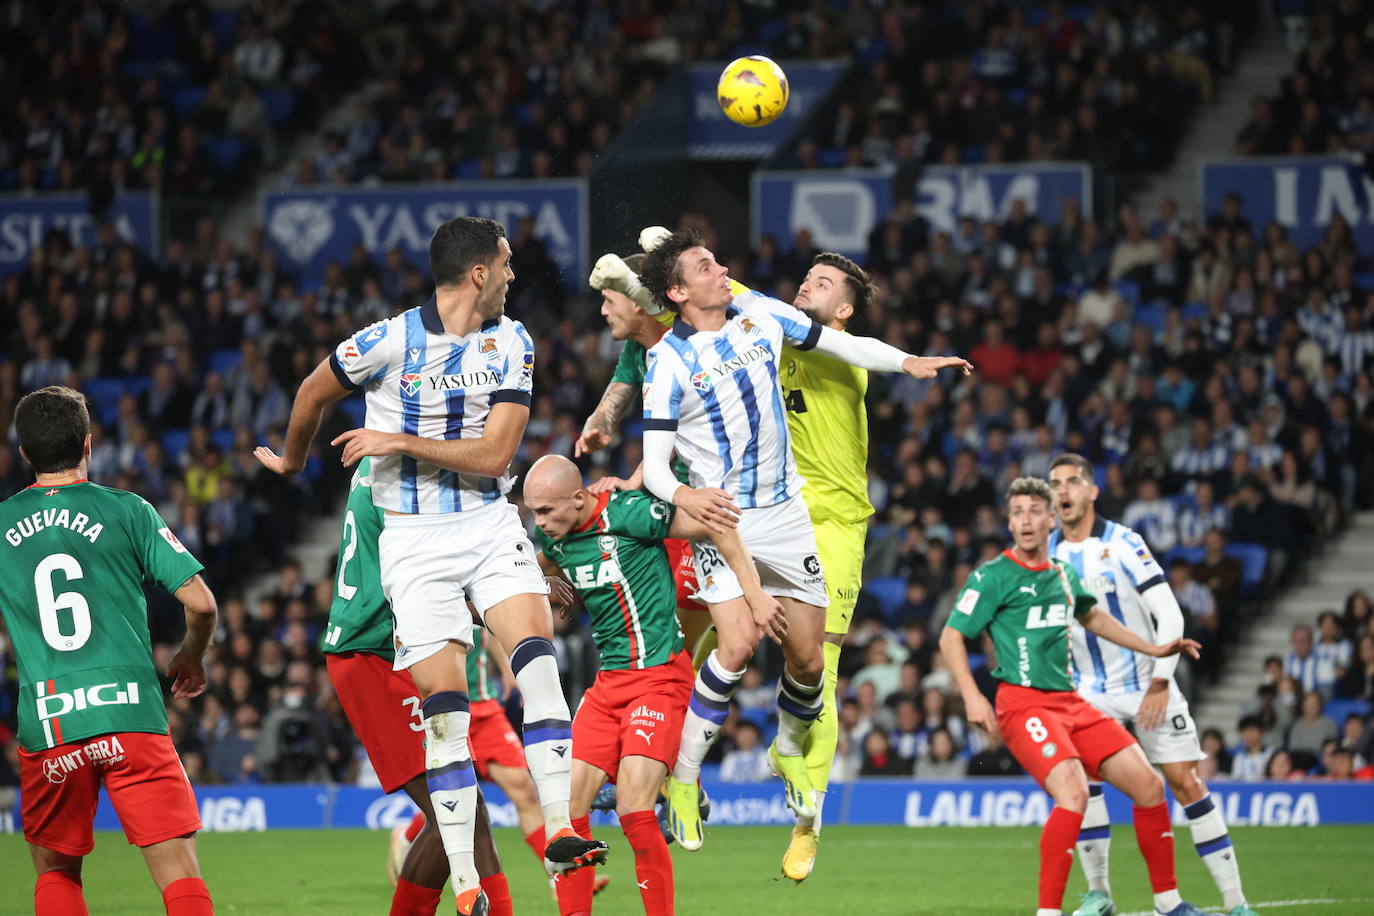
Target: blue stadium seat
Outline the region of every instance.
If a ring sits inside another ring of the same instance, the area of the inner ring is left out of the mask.
[[[173,95],[173,101],[179,115],[184,118],[198,105],[203,101],[207,94],[207,90],[202,87],[182,88]]]
[[[868,591],[878,602],[885,616],[889,621],[895,618],[897,612],[903,605],[906,599],[907,582],[905,578],[900,576],[888,576],[871,579],[863,585],[863,590]]]
[[[1195,319],[1201,319],[1206,316],[1208,309],[1206,303],[1193,302],[1184,304],[1181,311],[1185,323]]]
[[[237,349],[227,348],[215,350],[209,354],[209,371],[223,374],[239,366],[242,360],[241,352]]]
[[[1368,717],[1371,711],[1371,706],[1367,701],[1356,698],[1334,698],[1325,704],[1324,713],[1340,726],[1348,715],[1353,714],[1363,717]]]
[[[1241,594],[1247,597],[1257,596],[1261,593],[1267,564],[1267,549],[1259,544],[1238,542],[1229,544],[1226,550],[1227,555],[1239,561],[1242,567]]]
[[[480,177],[481,160],[478,158],[470,158],[460,161],[455,167],[453,178],[457,180],[474,180]]]
[[[87,380],[84,384],[84,392],[91,401],[96,410],[97,418],[103,426],[110,426],[117,418],[118,403],[125,391],[124,380],[107,377],[98,377]]]
[[[134,395],[136,397],[140,395],[151,387],[151,378],[146,376],[141,376],[127,380],[126,385],[127,392]]]
[[[160,440],[167,458],[174,461],[184,452],[189,444],[190,433],[189,429],[168,429],[161,433]]]
[[[818,160],[823,167],[832,168],[837,168],[843,166],[845,162],[846,152],[843,148],[824,148],[818,151]]]
[[[1374,273],[1358,273],[1353,275],[1352,279],[1355,286],[1360,289],[1365,290],[1369,290],[1374,289]]]
[[[1016,107],[1021,107],[1025,105],[1029,94],[1026,89],[1018,88],[1009,88],[1003,93],[1007,103]]]
[[[262,91],[261,98],[269,118],[274,126],[281,127],[289,120],[296,104],[297,95],[294,91],[277,89]]]
[[[1201,546],[1196,547],[1176,547],[1165,552],[1162,558],[1163,564],[1167,569],[1176,559],[1182,559],[1189,563],[1196,563],[1204,557],[1205,551]]]
[[[1114,285],[1114,289],[1131,305],[1133,309],[1138,309],[1141,304],[1141,295],[1139,285],[1134,281],[1122,279],[1117,281]]]
[[[1135,308],[1133,323],[1150,328],[1153,335],[1157,337],[1163,333],[1168,313],[1168,306],[1152,302]]]
[[[338,402],[338,407],[355,427],[360,427],[364,425],[366,410],[366,403],[364,397],[347,397]]]
[[[232,173],[236,171],[244,150],[244,142],[237,137],[222,137],[209,140],[205,142],[205,149],[221,170],[226,173]]]
[[[210,436],[211,440],[221,451],[227,455],[233,448],[234,432],[230,429],[218,429],[212,431]]]
[[[986,147],[980,146],[969,146],[962,149],[962,162],[970,164],[980,164],[986,161],[987,152]]]
[[[232,44],[238,21],[238,11],[231,9],[224,9],[211,12],[210,26],[221,49],[225,49]]]

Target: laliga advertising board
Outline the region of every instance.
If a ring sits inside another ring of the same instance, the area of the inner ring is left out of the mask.
[[[455,216],[481,216],[501,222],[513,239],[523,218],[533,218],[535,236],[542,240],[569,288],[579,289],[587,276],[588,214],[587,189],[585,179],[552,180],[497,182],[460,182],[432,185],[399,185],[374,189],[345,186],[315,188],[268,193],[262,197],[262,222],[267,240],[285,266],[299,272],[305,281],[318,281],[330,260],[346,267],[355,244],[360,244],[378,260],[389,250],[397,246],[411,263],[428,276],[428,245],[436,227]]]

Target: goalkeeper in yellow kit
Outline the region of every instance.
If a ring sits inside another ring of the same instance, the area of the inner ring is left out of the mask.
[[[815,796],[815,819],[799,818],[783,862],[783,874],[799,882],[809,876],[815,862],[823,803],[837,746],[838,728],[835,688],[841,644],[849,628],[860,587],[868,516],[874,512],[867,495],[868,429],[864,402],[868,372],[820,353],[786,347],[780,369],[796,466],[805,481],[802,493],[812,520],[830,601],[826,619],[824,705],[804,744],[804,757]],[[872,304],[876,290],[866,272],[849,259],[834,253],[817,254],[793,304],[816,322],[840,331]],[[611,432],[625,416],[640,386],[618,368],[601,401],[585,425],[574,451],[581,455],[609,445]],[[637,279],[612,255],[599,261],[591,279],[594,288],[624,292],[637,301]],[[631,340],[622,354],[621,364],[638,362],[642,381],[643,355]],[[640,235],[646,251],[669,233],[655,226]],[[629,482],[613,481],[608,485],[638,486],[638,472]],[[747,289],[731,279],[731,290],[737,294]]]

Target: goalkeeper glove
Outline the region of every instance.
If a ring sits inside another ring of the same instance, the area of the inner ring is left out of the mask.
[[[607,253],[597,260],[588,282],[592,289],[599,290],[610,289],[621,293],[631,299],[648,314],[655,315],[662,311],[652,294],[640,281],[638,275],[634,273],[621,257],[613,253]]]

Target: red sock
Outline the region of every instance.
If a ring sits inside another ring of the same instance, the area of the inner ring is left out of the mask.
[[[1167,802],[1150,808],[1133,807],[1133,819],[1139,849],[1146,863],[1153,893],[1160,893],[1176,889],[1175,854],[1172,827]]]
[[[1061,909],[1068,879],[1073,863],[1073,853],[1084,815],[1061,807],[1053,807],[1042,831],[1040,843],[1039,909]]]
[[[413,842],[426,823],[426,818],[424,812],[416,812],[406,828],[404,837],[407,842]]]
[[[34,892],[34,904],[36,916],[88,916],[88,911],[83,897],[81,879],[62,871],[46,871],[37,877]]]
[[[502,872],[481,879],[481,887],[487,896],[490,909],[489,916],[514,916],[513,904],[506,876]]]
[[[170,883],[162,893],[167,916],[213,916],[214,909],[208,889],[201,878],[187,877]]]
[[[620,823],[634,853],[636,872],[646,916],[672,916],[674,909],[674,885],[672,861],[655,813],[651,811],[639,811],[622,816]]]
[[[389,916],[434,916],[438,907],[443,888],[427,888],[413,883],[402,877],[398,877],[397,885],[394,891]]]
[[[546,838],[545,830],[542,826],[525,835],[525,840],[527,844],[533,851],[542,866],[545,851],[548,842]]]
[[[580,916],[580,914],[590,914],[591,909],[595,875],[595,867],[587,866],[558,877],[555,884],[561,916]],[[590,819],[588,814],[572,820],[572,828],[581,837],[591,840]]]

